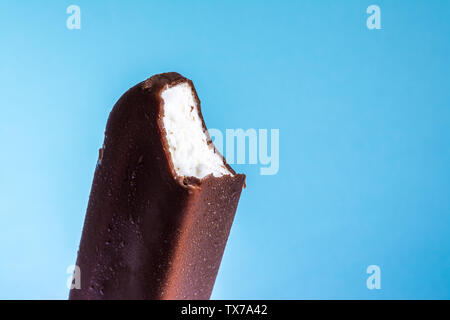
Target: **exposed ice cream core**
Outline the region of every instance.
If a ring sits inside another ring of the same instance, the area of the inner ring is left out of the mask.
[[[220,155],[216,153],[212,143],[208,144],[207,138],[198,113],[198,106],[189,83],[184,82],[177,85],[164,89],[161,95],[164,102],[164,113],[163,122],[167,136],[166,136],[172,161],[177,175],[182,176],[192,176],[200,179],[212,173],[216,178],[225,175],[233,175],[226,167]]]

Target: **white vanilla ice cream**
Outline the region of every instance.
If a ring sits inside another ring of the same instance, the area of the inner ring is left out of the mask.
[[[226,167],[223,162],[222,157],[216,152],[212,143],[208,144],[207,136],[198,113],[198,106],[191,87],[187,81],[171,87],[166,87],[161,94],[164,104],[164,113],[163,122],[172,162],[178,176],[192,176],[200,179],[212,173],[216,177],[233,174]]]

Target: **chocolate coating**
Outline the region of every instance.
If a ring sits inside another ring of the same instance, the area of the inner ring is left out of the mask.
[[[103,147],[100,152],[92,186],[76,265],[81,269],[81,289],[70,290],[69,299],[209,299],[223,254],[245,179],[245,175],[237,174],[223,161],[234,176],[216,177],[209,175],[202,179],[177,176],[171,161],[162,121],[163,107],[161,93],[165,87],[187,82],[191,85],[198,104],[198,111],[204,127],[206,128],[200,109],[200,104],[192,82],[176,73],[167,73],[154,76],[128,90],[115,105],[108,119]]]

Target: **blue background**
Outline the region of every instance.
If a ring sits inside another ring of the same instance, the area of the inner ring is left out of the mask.
[[[68,296],[66,267],[74,264],[96,161],[109,111],[124,91],[155,73],[177,71],[193,80],[202,101],[205,119],[209,128],[253,128],[280,129],[280,171],[274,176],[259,176],[259,165],[234,165],[248,176],[212,297],[222,299],[386,298],[450,298],[450,104],[449,75],[450,1],[188,1],[0,1],[0,299],[64,299]],[[72,3],[81,7],[81,30],[66,29],[66,8]],[[366,289],[366,267],[373,264],[381,266],[381,290]],[[382,30],[368,30],[366,8],[372,4],[380,5]]]

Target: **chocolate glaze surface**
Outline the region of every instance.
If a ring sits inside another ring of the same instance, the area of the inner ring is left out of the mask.
[[[81,268],[81,289],[70,290],[69,299],[209,299],[223,254],[245,179],[245,175],[235,173],[228,164],[224,163],[233,174],[220,177],[209,175],[201,180],[193,177],[178,177],[172,165],[162,122],[163,104],[160,94],[166,86],[171,86],[187,81],[191,86],[198,103],[199,114],[206,129],[200,109],[200,102],[191,81],[176,73],[167,73],[154,76],[128,90],[115,105],[108,119],[103,147],[100,152],[92,186],[76,264]]]

